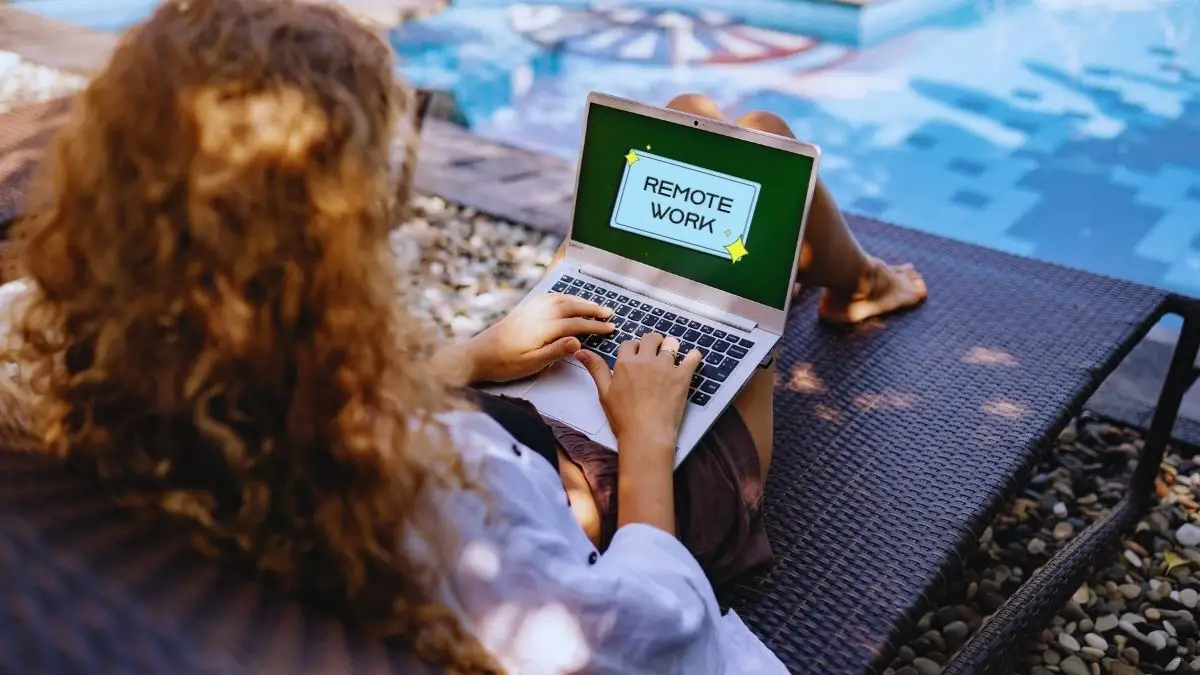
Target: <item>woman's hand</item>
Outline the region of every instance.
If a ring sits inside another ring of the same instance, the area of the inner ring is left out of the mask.
[[[630,340],[621,345],[614,371],[610,373],[606,361],[591,351],[580,351],[577,356],[595,380],[600,400],[617,440],[618,450],[618,525],[637,522],[649,524],[672,534],[676,530],[673,496],[673,475],[676,444],[686,405],[690,381],[701,361],[702,355],[698,349],[688,353],[677,367],[675,361],[680,345],[676,338],[650,333],[637,340]]]
[[[466,353],[472,365],[471,381],[502,383],[533,375],[557,360],[571,356],[581,349],[580,336],[611,333],[616,328],[606,320],[612,316],[612,310],[601,305],[569,295],[543,294],[532,298],[512,313],[471,340],[467,345]]]
[[[649,332],[639,340],[629,340],[620,346],[614,371],[610,373],[606,362],[594,352],[579,351],[578,358],[595,380],[600,400],[617,440],[632,439],[674,448],[685,408],[690,381],[701,361],[701,352],[697,349],[686,355],[677,367],[675,360],[681,345],[676,338]]]

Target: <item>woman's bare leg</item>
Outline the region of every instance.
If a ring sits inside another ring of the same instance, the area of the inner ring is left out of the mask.
[[[924,281],[911,265],[890,266],[866,253],[855,239],[827,187],[818,177],[800,255],[798,277],[801,283],[823,287],[826,291],[820,307],[820,318],[830,322],[851,323],[923,302],[927,294]],[[716,119],[724,119],[724,115],[710,98],[696,94],[687,94],[676,97],[668,104],[669,108]],[[741,126],[779,135],[795,137],[786,123],[775,114],[754,110],[735,121]]]

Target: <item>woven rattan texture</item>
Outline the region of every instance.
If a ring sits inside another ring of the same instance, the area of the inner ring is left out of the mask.
[[[15,675],[166,675],[259,675],[433,673],[408,657],[348,633],[340,624],[276,599],[193,553],[177,533],[137,521],[127,512],[115,510],[93,483],[73,476],[44,457],[7,450],[0,451],[0,619],[0,673]]]
[[[48,145],[53,135],[63,124],[69,111],[69,99],[62,98],[21,108],[0,116],[0,222],[10,222],[23,208],[26,191],[43,151]]]
[[[796,673],[863,673],[893,651],[891,641],[903,636],[951,567],[960,565],[964,553],[1066,418],[1070,406],[1079,405],[1165,304],[1161,291],[1057,267],[854,217],[850,225],[867,249],[888,260],[913,262],[928,278],[931,299],[920,309],[852,328],[827,327],[816,320],[817,295],[809,292],[795,305],[780,353],[776,408],[776,448],[765,500],[765,518],[780,564],[754,587],[744,589],[734,606]]]

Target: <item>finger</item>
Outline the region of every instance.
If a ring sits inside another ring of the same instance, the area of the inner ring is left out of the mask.
[[[528,354],[529,361],[539,364],[548,365],[554,361],[571,356],[580,350],[582,346],[578,338],[573,336],[567,336],[554,341]]]
[[[557,320],[551,324],[551,340],[560,336],[573,335],[606,334],[613,332],[615,328],[614,324],[594,319],[576,317]]]
[[[658,353],[663,341],[663,335],[652,332],[645,335],[641,338],[641,344],[638,350],[638,355],[643,355],[656,356]]]
[[[678,339],[672,336],[669,336],[664,339],[660,348],[660,356],[664,355],[672,359],[672,362],[678,354],[681,345]]]
[[[686,354],[678,366],[689,379],[694,374],[701,364],[703,355],[700,349],[694,349]]]
[[[585,300],[576,296],[564,295],[557,305],[557,309],[560,317],[587,317],[605,319],[612,316],[614,310],[591,301]]]
[[[633,339],[626,341],[619,346],[617,355],[619,360],[623,358],[628,358],[637,354],[639,349],[639,339]]]
[[[596,385],[598,394],[601,399],[604,399],[607,395],[611,382],[612,375],[608,367],[607,362],[598,355],[588,350],[581,350],[576,353],[576,357],[579,361],[586,369],[592,377]]]

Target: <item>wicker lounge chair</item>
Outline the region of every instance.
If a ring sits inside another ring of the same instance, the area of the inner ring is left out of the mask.
[[[799,301],[781,351],[775,456],[765,515],[779,561],[776,569],[731,599],[749,624],[795,672],[829,674],[880,671],[1006,499],[1012,496],[1061,428],[1162,314],[1174,311],[1187,316],[1135,481],[1125,499],[1102,521],[1083,532],[1002,606],[947,667],[945,673],[1004,673],[1067,598],[1117,533],[1128,528],[1153,496],[1152,483],[1200,346],[1200,327],[1193,302],[1154,289],[1023,259],[855,217],[851,225],[869,249],[887,258],[911,260],[926,274],[935,293],[924,308],[853,328],[832,328],[816,323],[812,295]],[[404,658],[344,632],[335,623],[275,598],[212,564],[197,562],[169,531],[138,523],[107,505],[94,486],[20,449],[28,443],[9,433],[14,449],[0,452],[0,561],[6,601],[0,604],[0,672],[177,673],[422,672]],[[0,120],[0,140],[13,129]]]

